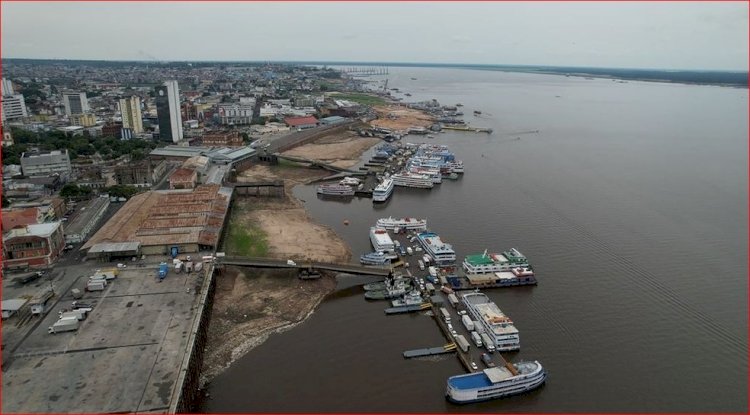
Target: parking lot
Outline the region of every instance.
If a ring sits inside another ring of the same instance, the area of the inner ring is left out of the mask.
[[[156,266],[129,267],[120,271],[117,278],[110,281],[104,291],[88,292],[79,301],[92,305],[93,309],[75,331],[50,334],[47,329],[58,320],[58,312],[72,307],[71,287],[83,290],[90,274],[103,264],[85,264],[76,268],[68,267],[51,279],[58,293],[44,317],[35,317],[23,327],[6,332],[6,326],[13,326],[13,316],[3,324],[4,360],[2,412],[163,412],[168,409],[181,368],[198,297],[194,288],[203,273],[182,274],[170,273],[161,283],[156,276]],[[36,289],[44,289],[48,281],[41,281]]]

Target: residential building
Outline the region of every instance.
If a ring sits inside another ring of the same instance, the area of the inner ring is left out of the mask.
[[[23,269],[45,267],[53,264],[62,252],[65,246],[61,222],[53,222],[40,224],[32,224],[12,229],[3,235],[3,269]]]
[[[244,145],[243,139],[237,131],[217,131],[213,132],[207,132],[203,135],[202,142],[202,146],[229,147],[240,147]]]
[[[138,134],[143,132],[143,126],[141,108],[141,99],[137,96],[132,96],[128,98],[123,98],[119,100],[120,109],[122,117],[122,128],[129,129],[134,133]]]
[[[159,182],[165,175],[167,168],[167,162],[163,160],[156,162],[149,159],[145,159],[139,162],[122,165],[118,165],[114,167],[114,174],[116,182],[121,185],[130,185],[138,187],[150,187]]]
[[[170,189],[190,189],[195,188],[198,181],[197,171],[185,168],[178,168],[169,176]]]
[[[22,153],[20,160],[23,174],[26,176],[48,176],[57,173],[66,181],[70,177],[72,170],[69,155],[67,150],[53,150],[51,151],[32,153]]]
[[[15,93],[12,81],[8,79],[4,78],[2,78],[2,96],[12,95],[16,94]]]
[[[86,94],[85,92],[65,92],[62,94],[64,103],[65,113],[67,116],[89,112],[90,110]]]
[[[183,134],[178,83],[174,81],[166,81],[163,86],[156,87],[156,103],[159,131],[159,136],[162,141],[170,141],[176,143],[183,139]]]
[[[218,104],[218,114],[222,125],[248,125],[252,123],[255,104],[251,103],[243,104],[233,103]]]
[[[26,208],[20,208],[2,209],[2,227],[3,233],[17,227],[24,227],[28,225],[41,223],[44,222],[44,217],[40,208],[34,207],[30,207]]]
[[[2,97],[2,121],[21,119],[27,117],[28,115],[24,97],[20,94],[15,94],[13,95],[6,95]]]
[[[80,114],[74,114],[70,115],[70,124],[74,126],[91,127],[96,125],[96,118],[94,114],[88,113],[84,113]]]

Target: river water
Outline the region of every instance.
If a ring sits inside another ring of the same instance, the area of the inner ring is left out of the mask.
[[[748,93],[746,89],[596,79],[455,69],[391,68],[388,85],[413,94],[409,100],[438,99],[443,105],[464,104],[465,119],[474,125],[494,128],[493,135],[450,132],[431,140],[410,136],[408,141],[446,143],[466,165],[466,173],[459,181],[445,181],[432,191],[398,188],[387,205],[374,207],[368,198],[345,203],[317,200],[313,185],[294,190],[316,220],[333,228],[351,245],[355,257],[370,250],[367,231],[377,218],[391,215],[426,217],[431,228],[454,246],[459,256],[516,247],[527,256],[537,272],[538,286],[484,290],[515,322],[520,332],[522,351],[504,355],[508,360],[539,360],[549,372],[547,385],[530,394],[468,406],[455,406],[443,399],[447,377],[464,372],[455,356],[423,360],[403,360],[402,351],[446,343],[431,318],[423,315],[384,316],[385,302],[366,302],[358,285],[373,279],[358,277],[340,281],[339,287],[304,324],[275,336],[243,357],[211,383],[203,412],[706,412],[747,412],[747,249]]]

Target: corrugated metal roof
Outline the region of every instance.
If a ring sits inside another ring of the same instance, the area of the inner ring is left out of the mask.
[[[137,242],[108,242],[98,243],[92,246],[88,253],[112,252],[137,251],[140,247],[142,243],[135,241]]]

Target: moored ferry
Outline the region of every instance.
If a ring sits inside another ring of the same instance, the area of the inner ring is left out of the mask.
[[[406,172],[405,172],[403,173],[398,173],[393,175],[392,178],[396,186],[408,187],[423,188],[431,188],[434,186],[431,176]]]
[[[355,194],[355,190],[351,186],[336,184],[324,184],[317,187],[317,193],[322,195],[343,196],[352,196]]]
[[[385,228],[375,227],[370,227],[370,239],[372,244],[376,251],[380,251],[384,252],[393,253],[396,246]]]
[[[360,179],[353,177],[346,177],[340,181],[339,184],[342,185],[353,186],[357,186],[361,183]]]
[[[426,219],[406,218],[401,218],[397,219],[392,217],[386,218],[381,218],[377,220],[376,225],[389,230],[393,230],[397,228],[408,230],[420,230],[422,231],[427,229],[427,223]]]
[[[462,295],[462,299],[472,319],[480,323],[484,328],[489,337],[494,340],[497,351],[520,350],[520,344],[519,333],[512,320],[505,315],[486,295],[480,292],[473,292]]]
[[[540,387],[546,381],[547,373],[538,361],[531,362],[521,362],[513,364],[509,364],[505,367],[493,367],[485,369],[480,372],[449,377],[447,381],[446,397],[449,401],[460,404],[484,401],[524,393]]]
[[[442,241],[438,234],[431,232],[422,232],[417,235],[417,240],[424,249],[426,253],[432,257],[438,265],[446,265],[453,264],[456,259],[456,254],[451,245]]]
[[[476,274],[502,272],[511,271],[513,268],[522,267],[530,268],[526,257],[515,248],[511,248],[509,251],[505,251],[501,254],[493,253],[488,254],[486,250],[483,254],[471,255],[467,255],[463,263],[463,268],[467,274]]]
[[[391,177],[387,177],[379,184],[374,188],[372,196],[373,196],[373,202],[383,202],[387,201],[392,194],[394,187],[394,181]]]
[[[364,254],[360,256],[360,263],[367,265],[384,265],[391,262],[390,261],[394,256],[389,256],[382,252],[374,252],[370,253]]]

